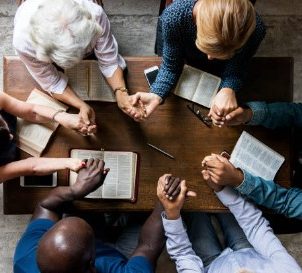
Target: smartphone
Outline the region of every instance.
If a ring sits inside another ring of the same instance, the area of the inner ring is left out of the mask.
[[[54,173],[49,175],[41,176],[21,176],[20,179],[20,186],[25,187],[56,187],[57,185],[57,172]]]
[[[152,67],[145,69],[144,72],[146,78],[149,86],[150,88],[151,86],[154,82],[155,81],[159,70],[158,66],[152,66]]]

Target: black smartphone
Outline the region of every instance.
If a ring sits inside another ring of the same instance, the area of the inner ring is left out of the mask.
[[[20,179],[20,186],[25,187],[56,187],[57,185],[57,172],[54,173],[49,175],[41,176],[21,176]]]
[[[158,66],[154,66],[144,70],[145,77],[146,77],[149,87],[151,87],[151,86],[154,82],[155,81],[159,70]]]

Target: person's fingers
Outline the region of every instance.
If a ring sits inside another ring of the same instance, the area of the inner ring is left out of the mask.
[[[196,192],[192,191],[187,191],[186,196],[187,197],[196,197],[197,196]]]
[[[104,170],[105,164],[104,160],[99,160],[99,162],[97,164],[97,169],[101,172]]]
[[[170,183],[170,187],[166,190],[166,194],[169,198],[175,190],[176,190],[179,185],[181,181],[178,177],[173,177],[169,180],[173,180],[171,184]]]
[[[208,171],[211,181],[215,183],[215,184],[219,183],[220,180],[218,175],[211,170],[208,170]]]
[[[173,200],[174,198],[178,196],[181,190],[182,189],[178,186],[176,189],[176,190],[173,191],[169,196],[169,200]]]
[[[103,175],[106,176],[107,176],[108,172],[109,174],[110,168],[106,168],[105,170],[104,168]]]
[[[229,163],[229,160],[221,155],[217,155],[217,159],[222,162],[225,163]]]
[[[187,181],[183,180],[180,182],[180,186],[181,190],[179,195],[180,199],[182,199],[186,197],[187,189],[186,182]]]
[[[133,106],[136,106],[141,98],[141,97],[140,93],[137,93],[131,96],[130,104]]]
[[[100,159],[95,158],[94,161],[91,166],[93,170],[97,170],[99,165]]]
[[[81,113],[80,113],[84,123],[87,125],[90,125],[90,119],[87,111],[81,111]]]
[[[89,114],[90,118],[90,124],[95,124],[95,119],[96,119],[95,115],[95,111],[91,108],[90,107],[91,111],[90,109],[90,116]]]
[[[241,109],[240,107],[232,111],[226,115],[226,119],[227,121],[231,121],[231,120],[236,118],[242,114],[242,107]]]
[[[88,168],[90,168],[94,161],[94,159],[93,158],[89,158],[87,161],[86,166]]]
[[[204,179],[205,180],[207,181],[210,177],[210,176],[207,170],[202,170],[201,172]]]
[[[205,165],[207,169],[212,168],[212,169],[216,169],[220,167],[220,163],[219,165],[220,161],[217,159],[210,159],[212,160],[208,160]]]

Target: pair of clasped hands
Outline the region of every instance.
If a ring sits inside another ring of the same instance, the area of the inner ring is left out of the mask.
[[[212,103],[212,105],[208,115],[212,120],[213,124],[216,126],[221,127],[225,125],[238,125],[237,115],[241,114],[237,104],[236,96],[235,91],[229,88],[222,88],[217,94]],[[146,120],[162,101],[162,98],[156,94],[147,92],[139,92],[135,94],[128,97],[128,103],[127,107],[120,107],[122,110],[136,121],[140,122]]]

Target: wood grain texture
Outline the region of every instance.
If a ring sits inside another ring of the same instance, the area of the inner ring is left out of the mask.
[[[243,129],[247,131],[287,158],[277,175],[276,181],[283,186],[290,186],[290,181],[293,152],[290,148],[290,131],[285,130],[273,131],[257,127],[213,128],[209,129],[194,116],[186,107],[188,102],[171,95],[146,122],[137,123],[121,112],[115,103],[94,102],[90,105],[95,109],[99,130],[95,137],[84,137],[60,127],[54,135],[44,153],[44,157],[68,157],[70,150],[74,148],[131,151],[138,152],[140,158],[139,177],[139,191],[137,204],[120,201],[85,200],[74,202],[76,209],[96,211],[146,211],[151,210],[157,197],[155,192],[158,177],[165,173],[172,173],[187,180],[188,186],[197,192],[198,197],[190,200],[185,203],[184,209],[196,211],[221,211],[225,209],[202,179],[200,172],[203,157],[213,152],[218,153],[224,150],[231,152]],[[242,91],[241,100],[257,99],[273,101],[292,101],[292,58],[255,58],[252,62],[246,89]],[[19,186],[19,179],[15,179],[4,184],[4,214],[11,214],[31,213],[37,202],[43,198],[50,190],[45,188],[23,188]],[[24,101],[34,87],[40,88],[31,77],[22,63],[17,57],[4,57],[4,91]],[[155,57],[130,57],[126,59],[128,67],[127,85],[131,92],[144,91],[148,89],[143,70],[153,65],[160,65],[160,59]],[[147,146],[147,141],[175,156],[174,161]],[[59,185],[68,185],[68,171],[60,171],[59,176]],[[21,157],[27,157],[26,153],[22,153]]]

